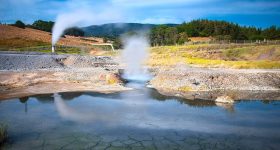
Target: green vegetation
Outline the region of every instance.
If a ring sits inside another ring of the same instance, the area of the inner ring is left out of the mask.
[[[8,50],[11,51],[18,51],[23,52],[27,51],[46,53],[50,53],[51,51],[51,45],[47,45],[49,46],[41,46],[21,48],[13,48]],[[84,54],[82,50],[80,49],[82,48],[74,47],[58,47],[60,46],[56,47],[55,52],[58,54]],[[6,50],[8,49],[4,49],[2,50]]]
[[[48,32],[51,32],[52,30],[52,28],[54,24],[54,22],[50,21],[36,20],[38,21],[33,21],[35,22],[31,25],[29,27],[40,30]]]
[[[22,21],[18,20],[15,22],[16,23],[12,25],[15,26],[19,28],[23,28],[24,30],[25,26],[25,25]]]
[[[65,30],[64,34],[66,35],[77,36],[84,36],[84,31],[79,28],[75,27],[71,28],[70,28],[66,30]]]
[[[54,22],[50,21],[37,20],[32,23],[34,24],[28,25],[26,26],[32,28],[39,30],[40,30],[48,32],[52,32],[52,29],[54,25]],[[64,35],[80,36],[84,36],[84,34],[85,34],[83,30],[77,27],[75,27],[67,29],[64,33]],[[22,28],[25,28],[25,26],[23,22],[19,20],[15,23],[15,26]]]
[[[188,23],[183,23],[175,27],[171,27],[164,25],[155,26],[151,31],[150,39],[152,46],[181,44],[188,40],[187,37],[213,37],[217,40],[265,40],[263,39],[269,40],[273,40],[280,39],[280,27],[272,26],[268,28],[264,29],[253,27],[240,26],[240,25],[223,21],[214,21],[202,19],[203,20],[194,20]]]
[[[6,139],[7,141],[8,135],[7,130],[8,126],[3,124],[0,124],[0,146],[5,143]]]
[[[27,39],[19,38],[13,38],[11,39],[0,39],[0,43],[1,49],[6,49],[21,48],[26,47],[43,46],[50,45],[49,43],[40,41]]]
[[[169,27],[165,25],[161,25],[152,29],[150,34],[151,44],[152,46],[167,45],[183,44],[184,43],[187,41],[188,41],[188,37],[186,33],[182,32],[183,33],[179,33],[176,27]]]

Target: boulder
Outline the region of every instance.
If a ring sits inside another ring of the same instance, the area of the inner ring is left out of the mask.
[[[231,103],[229,104],[234,103],[234,101],[231,97],[227,96],[219,96],[221,97],[217,97],[217,100],[216,98],[215,102],[222,103]]]

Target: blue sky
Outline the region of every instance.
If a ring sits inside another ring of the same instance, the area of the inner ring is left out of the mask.
[[[113,22],[127,22],[150,23],[154,23],[158,24],[165,23],[181,23],[185,20],[187,22],[194,19],[201,19],[224,20],[246,25],[261,27],[267,27],[273,25],[280,26],[280,0],[0,0],[0,22],[5,23],[11,23],[19,19],[27,23],[31,23],[35,20],[41,19],[44,20],[50,20],[54,21],[59,14],[85,9],[94,14],[97,14],[105,10],[111,14],[117,15],[118,17],[111,20]],[[104,15],[110,19],[110,15]]]

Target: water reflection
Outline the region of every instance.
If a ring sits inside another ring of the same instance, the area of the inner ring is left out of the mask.
[[[207,122],[207,128],[196,126],[197,122],[193,122],[195,115],[189,116],[188,118],[180,119],[174,116],[188,116],[189,110],[185,111],[188,109],[195,111],[196,108],[215,108],[217,106],[230,113],[237,113],[234,107],[242,101],[236,101],[235,104],[229,104],[219,103],[209,100],[190,100],[164,96],[153,89],[147,88],[142,84],[136,83],[126,85],[135,88],[135,90],[120,93],[106,94],[90,92],[77,92],[52,94],[36,95],[31,97],[36,99],[41,103],[54,103],[59,114],[64,119],[77,122],[91,122],[102,123],[107,126],[121,125],[126,126],[131,126],[139,128],[162,129],[187,129],[195,131],[202,131],[209,132],[208,128],[211,127],[216,128],[214,124],[209,123],[207,119],[201,122]],[[25,112],[29,111],[27,105],[28,97],[23,97],[19,99],[25,106]],[[68,102],[77,99],[80,101],[74,101],[74,105]],[[265,101],[265,103],[272,103],[268,101]],[[219,127],[223,129],[223,126]]]
[[[65,119],[78,122],[101,122],[108,126],[130,126],[139,128],[160,129],[185,129],[197,131],[209,132],[208,127],[216,128],[215,125],[208,122],[207,129],[203,126],[197,126],[197,122],[191,121],[194,120],[195,115],[182,119],[174,116],[188,116],[189,112],[185,112],[185,109],[194,109],[197,107],[212,107],[219,106],[232,113],[234,112],[234,105],[215,103],[214,101],[204,100],[187,100],[164,96],[158,93],[156,90],[147,88],[141,83],[131,83],[126,85],[135,89],[135,90],[119,93],[112,94],[76,93],[66,94],[68,93],[60,93],[53,96],[58,113]],[[74,105],[70,106],[64,100],[65,96],[68,100],[80,97],[81,99],[88,100],[86,105],[79,104],[79,106]],[[220,126],[220,128],[227,128],[224,126]]]
[[[30,97],[25,96],[27,97],[23,97],[19,98],[19,100],[22,104],[23,102],[25,106],[25,110],[24,108],[26,114],[28,111],[28,106],[27,102],[29,98]]]
[[[207,148],[214,149],[269,149],[267,148],[275,149],[279,147],[280,131],[279,107],[280,101],[237,101],[232,105],[227,105],[209,100],[192,100],[180,99],[161,95],[156,90],[147,88],[133,84],[127,86],[134,86],[136,90],[118,93],[109,94],[105,94],[89,92],[77,92],[36,95],[28,97],[22,97],[16,100],[4,101],[0,102],[0,122],[8,122],[10,129],[10,136],[14,142],[12,144],[11,149],[88,149],[106,149],[106,147],[124,149],[131,149],[135,148],[146,149],[203,149]]]
[[[40,102],[43,103],[53,103],[54,101],[54,99],[53,94],[40,94],[38,95],[33,96]]]
[[[124,92],[107,94],[95,92],[68,92],[58,93],[63,101],[68,101],[76,99],[83,95],[85,95],[89,96],[93,98],[93,100],[97,98],[97,99],[101,98],[114,100],[118,100],[125,99],[128,103],[131,99],[135,102],[134,103],[142,99],[150,99],[158,101],[167,101],[174,100],[180,103],[188,106],[197,107],[215,107],[217,106],[222,108],[232,113],[235,112],[234,105],[235,104],[232,104],[218,103],[212,100],[198,99],[187,99],[170,96],[166,96],[161,94],[156,90],[151,88],[147,88],[142,84],[134,84],[136,83],[128,85],[130,86],[136,89],[137,90]],[[40,102],[43,103],[52,103],[55,101],[54,94],[41,94],[39,95],[29,96],[35,98]],[[25,97],[19,98],[20,102],[25,104],[26,106],[29,97]],[[264,104],[269,104],[274,102],[274,100],[259,100]],[[238,103],[242,101],[240,100],[236,101],[234,103]],[[250,100],[244,100],[248,102]],[[26,112],[27,110],[27,106],[26,107]],[[136,100],[133,99],[137,98]]]

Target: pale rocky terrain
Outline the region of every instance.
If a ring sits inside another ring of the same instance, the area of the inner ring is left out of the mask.
[[[128,90],[129,88],[124,87],[122,82],[119,77],[118,72],[118,65],[111,57],[70,55],[58,55],[35,53],[20,53],[2,52],[0,55],[0,99],[4,99],[12,97],[17,97],[35,94],[46,93],[51,93],[71,91],[94,91],[106,93]]]
[[[100,56],[62,55],[48,54],[29,52],[22,53],[18,52],[0,52],[0,99],[4,99],[42,93],[51,93],[71,91],[94,91],[106,93],[113,92],[118,92],[126,90],[130,90],[130,88],[125,87],[124,83],[120,76],[122,66],[118,61],[112,57]],[[149,68],[154,77],[148,84],[164,95],[180,97],[188,99],[199,99],[216,100],[217,97],[226,96],[235,100],[250,99],[273,100],[280,100],[280,69],[274,69],[265,70],[259,69],[227,69],[215,68],[217,69],[191,67],[184,65],[179,65],[172,67],[163,67],[157,68],[155,67]]]
[[[245,99],[280,100],[280,69],[237,69],[205,68],[194,68],[183,65],[171,68],[165,69],[159,68],[154,78],[150,81],[150,85],[161,93],[167,95],[172,96],[176,96],[185,98],[190,99],[205,99],[214,100],[220,96],[229,96],[234,99],[237,100]]]

